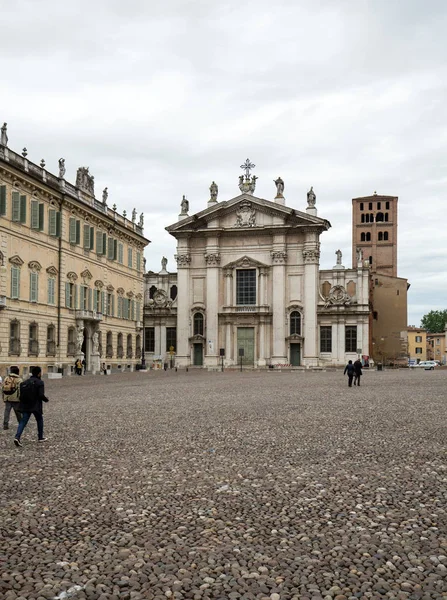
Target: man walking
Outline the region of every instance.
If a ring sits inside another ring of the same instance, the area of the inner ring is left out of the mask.
[[[5,430],[9,429],[9,423],[11,410],[13,410],[19,424],[21,418],[21,414],[19,408],[19,387],[22,380],[19,375],[19,368],[16,366],[10,366],[10,373],[5,378],[5,379],[2,391],[3,400],[5,404],[3,423],[3,429]]]
[[[360,386],[360,381],[362,374],[362,364],[359,358],[354,363],[354,385]]]
[[[348,378],[348,386],[352,388],[352,383],[355,371],[354,366],[352,362],[352,360],[349,360],[344,370],[344,374],[346,374],[347,372]]]
[[[43,407],[42,402],[48,402],[48,398],[45,396],[44,383],[41,379],[41,368],[37,366],[31,369],[32,376],[29,379],[21,383],[19,392],[20,398],[20,409],[22,413],[22,417],[20,421],[14,441],[14,444],[18,447],[22,446],[20,439],[23,432],[32,414],[36,418],[38,433],[38,441],[42,442],[46,441],[43,430],[44,426],[43,417]]]

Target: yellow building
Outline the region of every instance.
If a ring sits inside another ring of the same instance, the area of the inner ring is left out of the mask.
[[[427,359],[440,361],[443,365],[446,364],[447,355],[446,354],[447,350],[446,345],[446,332],[440,333],[427,333]]]
[[[87,371],[98,372],[104,362],[109,369],[132,370],[141,357],[143,281],[143,250],[149,242],[143,235],[143,215],[137,223],[135,208],[130,219],[107,206],[107,187],[103,193],[102,202],[94,197],[94,179],[86,168],[78,168],[76,186],[65,180],[65,160],[60,158],[58,177],[46,170],[44,161],[38,166],[27,159],[25,149],[21,156],[8,148],[6,135],[3,131],[0,147],[0,372],[3,376],[10,365],[17,364],[25,375],[31,366],[40,365],[44,372],[70,372],[76,359],[85,359]]]
[[[408,326],[406,332],[407,336],[406,337],[409,360],[418,363],[427,360],[427,333],[425,329],[412,326]]]

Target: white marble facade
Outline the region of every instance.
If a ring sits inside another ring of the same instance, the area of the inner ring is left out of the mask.
[[[308,206],[303,211],[287,207],[282,192],[272,201],[255,197],[250,190],[227,201],[210,201],[205,209],[193,215],[188,214],[189,204],[183,200],[179,221],[166,229],[177,239],[177,275],[178,299],[171,309],[169,321],[176,320],[175,365],[179,367],[191,366],[218,367],[223,360],[225,366],[242,365],[257,367],[273,365],[289,365],[309,367],[333,364],[339,365],[356,356],[356,350],[361,347],[363,355],[369,355],[368,343],[368,291],[369,269],[360,262],[357,269],[345,269],[341,264],[341,254],[337,255],[337,265],[332,270],[319,271],[320,234],[329,229],[331,223],[317,216],[313,191],[308,194]],[[157,310],[145,307],[145,326],[154,327]],[[153,275],[151,284],[146,278],[146,293],[155,280]],[[175,274],[170,273],[171,283]]]

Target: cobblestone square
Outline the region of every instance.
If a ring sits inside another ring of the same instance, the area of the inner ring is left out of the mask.
[[[446,458],[447,370],[429,371],[419,370],[365,372],[361,387],[348,388],[343,372],[151,372],[46,381],[50,403],[44,407],[46,443],[37,443],[36,424],[32,418],[23,436],[23,449],[13,446],[15,422],[0,437],[2,473],[0,518],[1,556],[0,597],[6,600],[64,598],[100,600],[179,599],[378,599],[447,599],[447,463]]]

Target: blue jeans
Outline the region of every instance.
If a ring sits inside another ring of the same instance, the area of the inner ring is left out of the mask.
[[[44,426],[42,413],[38,412],[23,412],[22,417],[19,424],[15,438],[19,440],[32,414],[34,414],[37,423],[38,433],[38,439],[43,439],[44,435],[43,434],[43,426]]]

